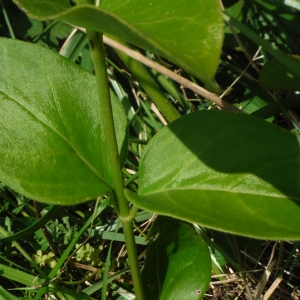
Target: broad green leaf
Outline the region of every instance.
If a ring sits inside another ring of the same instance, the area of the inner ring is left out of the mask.
[[[284,91],[284,90],[289,91],[296,91],[300,90],[300,76],[292,71],[280,62],[274,59],[265,64],[262,69],[259,80],[260,83],[268,88],[275,90]],[[295,61],[300,61],[300,57],[296,56],[292,56]]]
[[[199,111],[185,116],[173,122],[158,133],[150,142],[145,150],[140,164],[139,175],[139,186],[138,195],[126,190],[127,197],[136,205],[146,210],[200,224],[204,226],[224,231],[258,238],[275,239],[300,239],[300,223],[299,219],[300,209],[300,187],[299,142],[294,135],[265,121],[247,115],[223,111]]]
[[[221,50],[223,35],[223,22],[220,7],[217,0],[179,0],[171,2],[167,0],[154,0],[150,1],[132,0],[127,1],[119,0],[101,0],[99,8],[92,5],[79,5],[72,8],[68,1],[54,0],[20,0],[15,1],[30,17],[44,20],[53,19],[60,19],[88,29],[102,32],[116,36],[123,40],[163,56],[175,63],[204,82],[208,87],[217,88],[212,80],[218,65]]]
[[[142,273],[143,282],[146,299],[167,300],[192,300],[201,299],[207,290],[210,281],[211,271],[211,260],[207,245],[200,237],[196,235],[192,227],[184,222],[175,219],[159,216],[154,225],[157,227],[159,234],[155,241],[148,247],[145,264]]]
[[[1,107],[0,114],[0,180],[20,193],[39,201],[55,204],[69,205],[93,198],[107,192],[109,188],[103,167],[103,161],[107,159],[106,149],[101,134],[103,125],[99,117],[99,112],[101,105],[95,90],[95,77],[66,59],[43,47],[13,40],[1,39],[0,44],[0,103]],[[127,144],[126,117],[118,101],[113,96],[113,103],[118,143],[123,163],[126,155]]]

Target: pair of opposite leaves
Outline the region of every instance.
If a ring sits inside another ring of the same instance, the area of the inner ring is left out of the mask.
[[[236,113],[213,111],[203,111],[187,115],[173,122],[158,133],[150,142],[144,152],[140,165],[138,195],[126,190],[126,196],[139,207],[217,229],[250,236],[274,239],[299,239],[299,217],[299,144],[296,136],[262,120]],[[101,105],[94,89],[95,78],[70,62],[46,49],[34,45],[3,39],[0,46],[3,57],[0,63],[1,73],[0,87],[1,95],[0,128],[2,138],[0,142],[1,163],[0,180],[26,196],[44,202],[70,205],[93,198],[109,191],[109,183],[105,174],[106,148],[101,136],[103,125],[98,117]],[[112,96],[118,145],[122,164],[126,156],[127,135],[126,119],[120,103]],[[21,51],[15,51],[19,46]]]

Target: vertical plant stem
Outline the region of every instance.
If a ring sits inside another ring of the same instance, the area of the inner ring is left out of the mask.
[[[133,221],[130,217],[128,220],[121,220],[123,228],[126,245],[129,260],[131,272],[131,274],[134,286],[136,297],[137,300],[143,299],[144,300],[145,298],[142,283],[137,253],[136,244],[134,236],[133,225]],[[130,259],[133,258],[134,256],[134,259]]]
[[[101,129],[102,136],[106,147],[106,156],[103,162],[106,173],[105,179],[107,184],[111,187],[115,196],[112,196],[112,202],[118,215],[122,217],[127,217],[129,214],[129,209],[128,204],[123,195],[123,179],[120,166],[120,160],[117,146],[111,101],[110,97],[108,80],[107,75],[107,68],[105,58],[105,51],[102,39],[102,34],[92,31],[87,31],[90,47],[91,56],[94,64],[97,86],[96,86],[99,98],[100,108],[100,117],[104,125]]]
[[[112,203],[123,225],[125,240],[132,276],[137,300],[145,300],[144,296],[141,279],[133,229],[133,219],[130,213],[128,203],[124,195],[124,183],[120,165],[120,161],[116,138],[109,89],[107,74],[107,68],[105,58],[105,51],[103,41],[103,34],[92,31],[87,31],[88,38],[90,44],[91,56],[94,63],[95,72],[97,83],[97,88],[100,105],[100,117],[104,125],[102,132],[106,147],[107,159],[105,159],[106,179],[111,188],[110,196],[111,196]]]

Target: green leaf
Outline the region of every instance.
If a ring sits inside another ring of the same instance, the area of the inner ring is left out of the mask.
[[[107,159],[106,147],[102,139],[101,131],[104,126],[99,118],[99,111],[101,104],[95,90],[95,77],[66,59],[43,47],[13,40],[1,39],[0,44],[1,59],[0,64],[0,101],[1,105],[0,116],[0,180],[20,193],[26,196],[42,202],[67,205],[78,203],[98,196],[107,192],[109,188],[103,167],[103,161]],[[112,96],[118,144],[123,164],[126,155],[127,143],[126,118],[122,108],[116,99]]]
[[[11,294],[7,291],[1,286],[0,287],[0,300],[17,300],[21,298],[18,298]]]
[[[161,300],[178,299],[185,300],[201,299],[208,287],[210,281],[211,271],[211,260],[207,245],[195,232],[188,224],[175,219],[159,216],[155,222],[154,226],[156,226],[159,234],[156,240],[151,244],[147,250],[147,254],[142,276],[146,298],[150,300],[154,299]]]
[[[223,22],[220,7],[217,0],[178,0],[172,3],[168,0],[154,0],[147,2],[136,0],[125,1],[121,0],[101,0],[100,9],[92,5],[80,5],[71,8],[69,1],[53,0],[44,1],[36,0],[19,0],[15,2],[31,17],[44,20],[53,19],[60,19],[91,30],[102,32],[116,36],[126,41],[165,57],[178,65],[204,82],[208,87],[217,88],[212,80],[218,65],[221,50],[223,35]]]
[[[25,285],[28,286],[40,284],[42,282],[41,279],[37,278],[37,277],[27,273],[5,265],[1,264],[0,265],[0,274],[1,276],[17,282]]]
[[[255,83],[252,82],[248,84],[248,88],[245,89],[243,96],[240,103],[236,104],[238,107],[248,114],[254,114],[258,110],[265,106],[274,101],[274,99],[267,93],[265,89],[264,89],[255,82]],[[271,122],[275,119],[274,118],[270,118],[266,121]]]
[[[240,109],[241,109],[248,114],[250,114],[263,107],[269,103],[264,98],[259,95],[258,94],[256,90],[252,90],[247,88],[245,91],[241,102],[237,104]]]
[[[140,164],[139,175],[139,188],[138,195],[126,190],[126,197],[136,205],[146,210],[200,224],[204,226],[237,234],[266,239],[300,239],[299,219],[300,209],[300,190],[299,143],[296,136],[263,120],[252,117],[247,115],[223,111],[199,111],[185,116],[173,122],[158,133],[150,142],[145,150]]]
[[[82,292],[88,295],[90,295],[100,290],[103,286],[103,280],[101,281],[99,281],[88,287],[83,290]],[[122,270],[114,273],[114,275],[109,276],[107,282],[108,284],[114,280],[118,278],[125,273],[129,271],[129,268],[126,268]]]
[[[262,250],[263,252],[261,240],[242,236],[237,236],[222,232],[214,231],[213,233],[214,243],[218,244],[222,251],[221,253],[214,249],[215,255],[219,258],[225,261],[225,257],[230,257],[236,261],[236,262],[240,262],[240,250],[244,260],[248,260],[252,262],[255,261],[259,261]],[[225,266],[226,263],[221,265]],[[224,257],[222,254],[225,253]],[[241,252],[246,252],[244,253]]]
[[[279,49],[267,40],[264,39],[258,34],[252,30],[247,26],[225,12],[224,11],[223,16],[225,21],[229,22],[236,28],[242,32],[246,37],[250,39],[255,43],[259,45],[265,50],[273,56],[284,65],[291,71],[298,76],[300,76],[300,62],[297,61]]]
[[[267,105],[252,113],[251,115],[257,117],[266,119],[272,116],[274,116],[286,110],[292,109],[299,106],[300,104],[300,97],[298,96],[290,96],[288,97],[283,99],[279,101],[274,101],[274,102]]]
[[[78,240],[82,236],[84,232],[93,221],[94,219],[98,217],[101,212],[108,206],[109,202],[109,198],[108,198],[103,201],[99,207],[96,205],[95,209],[94,214],[90,216],[90,217],[81,228],[79,232],[74,236],[70,243],[61,256],[52,270],[48,275],[47,280],[50,280],[57,276],[57,274],[62,267],[65,263],[68,258],[68,257],[75,246]],[[48,287],[47,285],[43,285],[38,291],[34,299],[37,300],[42,299],[42,297],[46,292]],[[96,203],[98,202],[97,200]]]
[[[49,291],[52,292],[60,298],[58,299],[73,300],[94,300],[95,298],[90,297],[87,295],[81,292],[74,291],[68,288],[63,287],[59,286],[55,286],[54,288]]]
[[[277,60],[273,59],[265,64],[262,69],[259,80],[260,83],[268,88],[279,91],[285,90],[288,91],[296,91],[300,90],[300,76],[292,71],[283,64]],[[300,61],[300,57],[296,56],[292,56],[295,61]]]
[[[3,236],[0,232],[0,242],[2,243],[19,239],[23,239],[29,235],[42,228],[52,217],[56,216],[58,212],[61,208],[58,206],[54,206],[49,209],[48,213],[38,220],[24,229],[17,232],[17,233],[10,235],[6,237],[1,237]]]
[[[37,286],[43,282],[35,276],[16,269],[11,267],[0,264],[0,272],[1,276],[20,283],[25,285],[24,289],[31,289],[31,285],[32,286]],[[92,300],[92,298],[87,295],[83,293],[77,293],[71,290],[67,289],[63,287],[58,286],[53,288],[53,291],[60,294],[61,299],[77,299]],[[7,292],[0,285],[0,300],[4,299],[7,300],[12,300],[19,299],[21,298],[16,298],[12,295]]]
[[[57,22],[58,21],[53,21],[41,22],[37,20],[28,18],[28,20],[32,26],[27,31],[27,36],[31,38],[35,42],[33,43],[38,43],[42,45],[46,45],[51,48],[59,49],[61,45],[59,40],[66,39],[71,33],[72,29],[71,25],[61,21]],[[19,25],[24,27],[24,22]]]

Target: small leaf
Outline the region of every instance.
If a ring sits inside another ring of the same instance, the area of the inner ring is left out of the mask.
[[[292,71],[283,64],[277,60],[273,59],[265,64],[261,72],[259,80],[260,83],[268,88],[279,91],[295,91],[300,90],[300,76]],[[292,56],[295,61],[300,61],[300,56]]]
[[[208,287],[210,281],[211,271],[211,260],[208,248],[204,241],[196,235],[194,230],[186,223],[170,218],[159,216],[154,224],[158,229],[159,234],[156,240],[148,247],[145,265],[142,274],[144,288],[146,299],[153,300],[151,299],[163,300],[176,299],[185,300],[201,299]]]
[[[209,87],[217,89],[216,85],[212,80],[219,62],[223,37],[223,21],[219,4],[217,0],[178,0],[171,3],[167,0],[153,0],[148,2],[137,0],[124,1],[120,0],[101,0],[100,8],[93,5],[80,5],[71,8],[69,1],[53,0],[44,1],[36,0],[19,0],[15,2],[31,17],[44,20],[53,19],[60,19],[85,28],[113,35],[119,38],[160,55],[175,63],[201,80]]]
[[[248,89],[247,87],[240,102],[236,105],[242,110],[248,114],[254,114],[258,110],[270,103],[274,101],[274,99],[263,89],[256,83],[254,84],[250,83]],[[266,121],[271,122],[275,119],[271,117]]]
[[[242,100],[238,105],[240,109],[241,109],[248,114],[250,114],[264,106],[268,104],[265,99],[256,93],[255,94],[256,91],[251,90],[247,88],[244,93]]]
[[[71,205],[96,197],[107,192],[109,188],[102,162],[107,159],[106,147],[102,139],[101,131],[104,126],[99,118],[99,111],[101,104],[95,89],[95,77],[66,59],[43,47],[18,41],[6,39],[0,39],[0,46],[1,59],[0,64],[0,101],[1,105],[0,116],[0,180],[20,193],[39,201],[55,204]],[[126,154],[127,144],[126,118],[120,103],[113,97],[113,105],[118,144],[123,164]]]
[[[247,115],[223,111],[199,111],[185,116],[173,122],[158,133],[150,142],[145,150],[140,164],[139,175],[139,186],[138,195],[126,190],[127,198],[136,205],[146,210],[196,223],[215,229],[258,238],[277,239],[300,239],[300,223],[299,219],[300,209],[300,188],[299,143],[295,135],[264,121]]]

